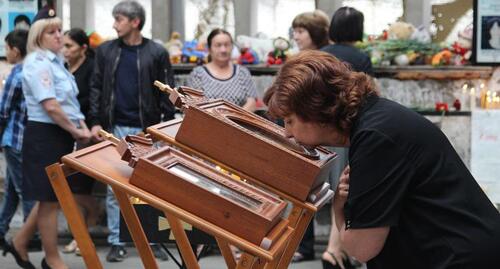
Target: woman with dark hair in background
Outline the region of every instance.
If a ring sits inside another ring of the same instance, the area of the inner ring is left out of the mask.
[[[90,47],[89,43],[89,39],[84,30],[77,28],[73,28],[64,33],[63,40],[64,47],[62,51],[69,71],[73,74],[79,91],[77,97],[81,111],[84,115],[88,120],[89,100],[89,92],[94,63],[94,53]],[[99,215],[99,210],[97,202],[91,195],[92,190],[95,180],[88,176],[78,173],[70,177],[68,182],[73,193],[75,193],[75,199],[81,208],[82,206],[84,218],[88,227],[96,226]],[[76,241],[72,240],[69,244],[64,247],[63,252],[68,253],[76,252],[79,256],[79,250]],[[88,145],[77,143],[77,149],[85,148]]]
[[[231,63],[231,54],[233,47],[233,40],[231,36],[227,31],[218,28],[211,31],[207,39],[210,60],[208,64],[194,68],[189,77],[187,83],[189,87],[203,90],[206,97],[213,98],[221,98],[233,103],[249,111],[255,111],[257,93],[255,84],[248,69],[240,65]]]
[[[323,11],[319,10],[314,10],[316,11],[302,13],[296,16],[292,22],[293,38],[297,45],[300,51],[308,49],[319,49],[329,44],[328,32],[329,22],[329,18]]]
[[[333,55],[343,62],[348,64],[352,70],[370,75],[373,73],[371,62],[369,56],[363,53],[354,47],[355,42],[361,41],[363,37],[364,21],[364,15],[359,11],[351,7],[346,6],[339,9],[333,14],[329,30],[329,37],[334,43],[320,49]],[[327,248],[322,255],[323,269],[336,268],[352,268],[354,267],[350,260],[341,243],[339,236],[339,232],[335,225],[335,216],[332,205],[332,224]],[[330,175],[331,185],[336,186],[342,171],[348,163],[348,147],[334,147],[331,149],[338,154],[337,161]]]
[[[322,10],[314,10],[316,11],[302,13],[296,16],[292,22],[293,38],[297,45],[300,51],[311,49],[319,49],[329,44],[328,32],[329,22],[328,16]],[[293,256],[292,262],[298,262],[312,260],[315,258],[314,244],[315,240],[314,231],[314,218],[309,224],[299,245],[297,250]]]

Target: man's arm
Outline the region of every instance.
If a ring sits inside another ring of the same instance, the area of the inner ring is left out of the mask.
[[[94,64],[94,71],[91,78],[90,88],[89,95],[89,104],[88,121],[90,125],[92,135],[92,139],[98,141],[102,140],[98,134],[98,130],[102,129],[99,117],[100,106],[103,81],[103,74],[104,70],[105,60],[104,56],[102,52],[102,46],[96,49],[96,54]]]
[[[163,48],[160,54],[159,61],[158,75],[156,79],[167,84],[172,88],[176,87],[175,86],[174,74],[172,68],[168,52]],[[160,93],[160,108],[163,114],[162,119],[164,121],[169,120],[174,118],[175,108],[168,98],[168,95],[164,94],[165,93]]]

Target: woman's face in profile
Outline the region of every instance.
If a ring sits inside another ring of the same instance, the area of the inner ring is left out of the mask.
[[[294,138],[295,141],[305,147],[310,149],[321,145],[342,147],[347,146],[348,140],[347,142],[346,137],[329,125],[306,121],[303,120],[295,114],[291,114],[291,115],[284,117],[285,129],[285,136],[289,138]]]
[[[309,33],[306,28],[300,27],[295,27],[297,28],[293,28],[293,38],[297,45],[300,51],[308,49],[316,49],[316,47],[313,42]]]

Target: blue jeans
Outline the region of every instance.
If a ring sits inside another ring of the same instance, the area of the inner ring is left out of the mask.
[[[22,158],[21,151],[18,151],[10,147],[5,147],[4,150],[7,167],[6,170],[6,176],[4,186],[5,191],[0,211],[0,236],[3,238],[9,229],[9,225],[17,209],[18,204],[21,199],[22,205],[24,220],[28,217],[36,201],[27,200],[22,199],[23,172],[22,171]]]
[[[119,205],[110,186],[108,184],[107,190],[106,201],[107,219],[107,223],[109,231],[108,239],[108,243],[112,245],[125,245],[119,241],[120,225],[120,212]],[[133,135],[142,132],[142,128],[122,126],[116,125],[113,129],[113,133],[115,137],[121,138],[127,135]]]

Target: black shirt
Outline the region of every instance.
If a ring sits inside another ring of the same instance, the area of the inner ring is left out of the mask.
[[[119,61],[116,71],[115,96],[115,123],[118,125],[134,127],[141,127],[140,113],[139,108],[139,85],[138,50],[141,45],[135,46],[129,46],[122,43]]]
[[[347,229],[383,227],[391,227],[383,249],[380,254],[368,262],[368,268],[427,268],[482,268],[486,266],[498,266],[500,262],[500,215],[481,189],[443,133],[428,120],[414,112],[396,103],[383,98],[373,96],[368,98],[354,123],[350,136],[351,145],[349,154],[350,172],[350,184],[348,198],[344,208]]]
[[[350,64],[353,70],[359,72],[363,72],[367,74],[372,76],[373,74],[372,66],[370,58],[365,54],[354,47],[349,45],[343,44],[331,44],[333,45],[328,45],[320,49],[333,55],[342,61]]]
[[[84,115],[86,119],[88,119],[89,103],[89,98],[90,84],[93,71],[94,64],[94,60],[90,57],[86,57],[86,59],[80,66],[73,74],[79,91],[77,98],[79,102],[81,111]]]

